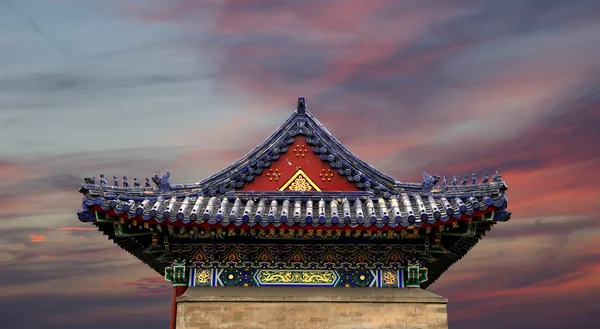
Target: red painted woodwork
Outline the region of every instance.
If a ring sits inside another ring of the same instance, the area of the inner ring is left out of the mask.
[[[175,286],[173,287],[172,300],[172,310],[170,322],[170,329],[176,329],[177,305],[176,300],[176,298],[182,295],[186,291],[188,287],[186,286]]]
[[[307,143],[305,136],[295,136],[293,144],[288,145],[287,153],[280,154],[279,159],[272,161],[269,168],[265,168],[261,174],[255,176],[253,180],[244,184],[240,191],[277,191],[300,169],[323,191],[360,191],[354,183],[350,182],[343,176],[339,175],[336,169],[332,168],[327,161],[321,160],[318,154],[313,152],[311,146]]]

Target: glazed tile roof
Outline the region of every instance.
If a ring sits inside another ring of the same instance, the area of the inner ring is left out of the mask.
[[[489,178],[486,172],[479,181],[475,174],[449,178],[423,173],[423,181],[412,183],[399,181],[375,169],[350,152],[307,111],[305,99],[299,97],[297,111],[259,146],[228,167],[207,178],[191,184],[172,184],[170,173],[140,180],[114,177],[109,182],[103,174],[98,181],[87,177],[79,190],[83,195],[82,208],[77,215],[82,222],[91,222],[112,241],[162,274],[175,255],[190,257],[186,252],[167,249],[168,244],[179,241],[185,245],[186,233],[196,244],[223,238],[217,233],[227,231],[227,243],[245,242],[251,231],[259,232],[250,239],[263,239],[260,232],[275,231],[284,234],[284,243],[308,243],[306,239],[292,240],[290,231],[319,231],[345,230],[343,243],[362,243],[364,238],[369,241],[378,234],[393,236],[384,243],[406,243],[427,250],[430,242],[437,247],[424,252],[435,260],[427,261],[428,279],[420,287],[426,288],[454,263],[460,259],[498,222],[510,219],[511,213],[507,209],[506,184],[498,173]],[[290,188],[293,179],[302,174],[304,190]],[[154,242],[154,234],[164,240],[162,244]],[[347,237],[351,230],[361,233]],[[373,235],[365,234],[377,230]]]
[[[256,148],[230,166],[195,184],[171,184],[169,172],[161,177],[157,174],[151,180],[156,186],[152,186],[149,178],[143,183],[134,178],[132,185],[125,176],[121,182],[114,177],[111,185],[102,174],[99,183],[93,178],[87,178],[80,191],[84,194],[82,210],[78,214],[81,221],[95,221],[92,210],[110,213],[119,217],[172,225],[189,225],[202,224],[220,227],[253,226],[283,226],[366,227],[389,228],[441,224],[449,220],[495,210],[495,220],[509,220],[510,212],[505,210],[507,204],[506,185],[497,173],[490,182],[487,172],[479,184],[475,174],[465,176],[459,184],[456,175],[450,184],[444,176],[442,186],[435,185],[441,178],[424,173],[422,183],[407,183],[396,180],[372,167],[353,154],[331,135],[306,109],[306,100],[299,98],[297,111],[280,126],[275,132]],[[314,154],[340,177],[356,186],[354,191],[243,191],[244,185],[252,181],[288,151],[296,136],[303,136]]]
[[[233,193],[222,196],[205,196],[196,194],[184,195],[170,195],[149,197],[125,195],[116,195],[96,196],[90,193],[83,199],[86,207],[93,207],[104,212],[113,211],[115,215],[122,215],[129,219],[152,220],[165,225],[209,224],[221,227],[246,225],[259,227],[271,224],[277,227],[305,226],[344,227],[369,226],[394,228],[398,226],[407,227],[412,224],[418,225],[444,223],[450,219],[473,215],[476,211],[486,211],[489,207],[502,208],[506,206],[507,199],[499,187],[491,185],[486,189],[480,188],[477,192],[466,193],[458,191],[447,193],[401,193],[387,199],[375,198],[367,193],[326,193],[287,192]],[[81,216],[82,221],[94,221]]]

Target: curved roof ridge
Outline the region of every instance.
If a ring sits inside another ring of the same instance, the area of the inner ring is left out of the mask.
[[[491,190],[503,190],[507,188],[498,172],[490,180],[486,172],[479,185],[474,173],[470,180],[467,174],[460,183],[456,175],[450,183],[444,175],[442,186],[436,185],[440,178],[436,175],[432,176],[424,172],[422,182],[401,182],[374,167],[354,154],[329,131],[307,108],[305,97],[299,97],[296,110],[276,129],[265,139],[239,159],[223,169],[193,184],[172,184],[168,181],[171,174],[167,172],[162,178],[157,175],[151,179],[158,187],[151,187],[148,178],[144,184],[135,177],[133,186],[129,185],[125,176],[121,187],[115,178],[112,187],[102,174],[100,185],[96,185],[94,178],[86,179],[86,184],[82,185],[82,190],[94,190],[101,188],[112,194],[118,195],[132,193],[142,195],[152,194],[171,195],[198,194],[215,196],[238,190],[259,175],[282,155],[286,153],[291,143],[300,135],[305,137],[313,152],[348,182],[355,184],[358,189],[386,199],[402,193],[431,193],[476,194]]]
[[[265,140],[234,163],[214,174],[198,182],[197,185],[209,194],[214,195],[222,194],[243,186],[245,182],[249,182],[273,161],[278,159],[280,154],[285,153],[289,144],[293,142],[294,138],[299,135],[306,136],[308,144],[312,146],[312,150],[320,156],[321,160],[329,162],[330,166],[338,171],[342,176],[346,176],[347,180],[356,184],[359,189],[370,191],[387,198],[394,194],[394,188],[399,182],[390,176],[373,167],[353,153],[342,143],[311,113],[307,109],[305,97],[299,97],[296,111],[269,136]]]
[[[367,162],[363,160],[358,156],[351,151],[342,143],[311,113],[307,111],[307,117],[329,138],[331,142],[335,144],[334,146],[339,148],[337,151],[341,152],[344,155],[352,159],[354,165],[359,164],[360,166],[371,174],[385,181],[391,185],[388,187],[392,188],[396,184],[401,183],[399,181],[376,168],[371,165]]]
[[[253,156],[257,157],[260,155],[264,155],[269,150],[265,147],[271,146],[290,128],[295,124],[298,114],[295,112],[287,119],[272,133],[269,136],[239,159],[228,166],[213,174],[197,182],[198,186],[205,186],[210,185],[212,181],[218,180],[222,176],[226,176],[238,167],[248,164],[252,161],[251,157]]]

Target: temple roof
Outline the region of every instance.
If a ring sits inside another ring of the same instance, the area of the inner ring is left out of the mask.
[[[495,209],[505,209],[507,201],[504,191],[508,188],[497,173],[491,182],[486,173],[481,182],[477,182],[476,175],[466,176],[459,185],[457,177],[448,185],[445,176],[441,187],[436,185],[440,178],[423,173],[423,181],[418,183],[403,183],[379,171],[352,153],[329,132],[307,109],[306,100],[300,96],[296,111],[262,143],[239,160],[213,175],[194,184],[171,184],[169,171],[161,177],[157,174],[151,180],[156,184],[152,187],[148,178],[144,185],[135,178],[132,187],[125,176],[120,183],[115,176],[111,185],[102,174],[100,182],[87,178],[80,191],[84,194],[84,208],[95,207],[102,211],[112,211],[117,215],[169,224],[182,225],[207,223],[211,225],[278,225],[346,226],[407,227],[412,224],[421,225],[443,223],[449,219],[472,215],[491,206]],[[497,212],[499,220],[508,220],[509,212]],[[85,221],[92,219],[81,213],[79,218]]]
[[[506,184],[498,172],[490,179],[486,172],[480,181],[475,174],[463,176],[460,181],[455,175],[451,181],[423,172],[423,181],[413,183],[401,182],[379,171],[352,153],[332,135],[306,108],[306,100],[301,97],[295,112],[262,143],[239,160],[215,174],[196,183],[172,185],[170,172],[141,181],[136,178],[131,183],[125,176],[120,182],[115,176],[110,184],[103,174],[98,182],[93,178],[86,178],[80,189],[83,195],[82,208],[77,215],[82,222],[91,222],[112,241],[162,274],[175,255],[185,257],[189,243],[253,243],[261,240],[273,243],[305,243],[315,240],[334,242],[347,245],[365,243],[410,244],[429,270],[428,280],[420,286],[427,287],[474,246],[496,222],[510,220],[511,213],[507,209]],[[157,236],[164,240],[161,247]]]

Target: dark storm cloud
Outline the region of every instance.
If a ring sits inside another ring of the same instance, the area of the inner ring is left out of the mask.
[[[147,296],[143,297],[119,294],[90,296],[86,295],[79,295],[73,291],[68,294],[48,294],[43,292],[33,295],[5,298],[0,298],[0,309],[6,310],[10,308],[11,312],[3,312],[2,323],[5,328],[18,329],[27,329],[34,328],[38,329],[63,328],[68,327],[92,329],[127,329],[140,326],[149,329],[158,329],[168,326],[169,312],[169,305],[170,301],[162,296]],[[139,311],[145,309],[155,310],[152,315],[139,317]]]

